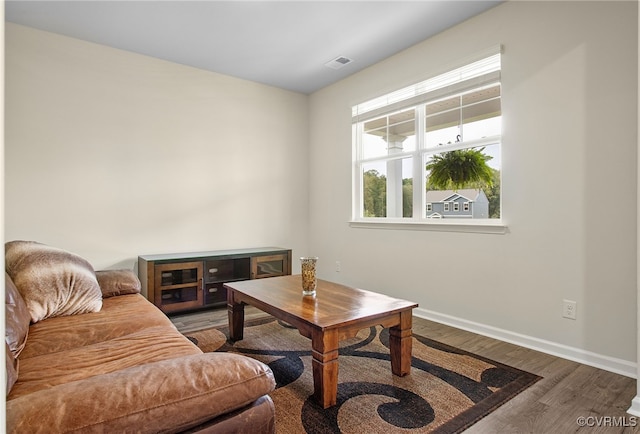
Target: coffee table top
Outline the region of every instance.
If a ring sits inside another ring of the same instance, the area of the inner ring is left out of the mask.
[[[319,279],[315,296],[303,296],[301,275],[289,275],[228,283],[224,285],[238,293],[237,298],[258,308],[267,307],[266,311],[276,309],[281,318],[286,321],[289,316],[309,323],[322,329],[343,326],[350,322],[389,314],[415,308],[419,304],[373,292]]]

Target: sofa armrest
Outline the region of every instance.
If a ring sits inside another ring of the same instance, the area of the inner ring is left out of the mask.
[[[53,387],[7,401],[7,432],[68,432],[77,430],[84,432],[126,432],[135,427],[135,432],[179,432],[201,424],[218,416],[246,406],[275,388],[275,381],[271,370],[261,362],[244,356],[228,353],[207,353],[146,364]]]
[[[106,270],[96,271],[96,277],[102,292],[103,299],[113,296],[140,293],[141,288],[141,284],[137,276],[133,271],[125,269],[119,270]]]

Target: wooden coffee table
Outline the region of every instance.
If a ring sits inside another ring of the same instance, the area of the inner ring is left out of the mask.
[[[244,305],[249,304],[297,328],[302,335],[311,339],[314,388],[314,396],[324,409],[336,404],[338,377],[338,357],[339,341],[355,336],[359,330],[376,325],[388,327],[390,331],[390,353],[392,373],[399,376],[410,374],[412,345],[412,309],[419,306],[415,303],[372,292],[318,279],[316,296],[302,296],[301,275],[286,276],[226,283],[227,293],[230,340],[235,341],[243,339]]]

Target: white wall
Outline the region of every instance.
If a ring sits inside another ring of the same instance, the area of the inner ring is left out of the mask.
[[[312,95],[310,102],[311,201],[310,214],[310,252],[320,257],[319,268],[321,276],[419,302],[422,314],[444,317],[550,349],[595,359],[635,373],[636,347],[636,248],[637,40],[637,2],[508,2]],[[350,106],[440,73],[468,57],[497,44],[503,44],[503,215],[510,232],[504,235],[350,228],[349,223],[351,208],[351,141]],[[561,318],[563,298],[578,301],[576,321]],[[341,272],[334,271],[335,261],[341,261]]]
[[[5,239],[35,240],[76,252],[91,261],[95,268],[132,267],[138,255],[143,254],[268,246],[288,247],[301,254],[306,253],[308,226],[307,188],[308,132],[307,96],[7,23],[6,27],[5,198]]]

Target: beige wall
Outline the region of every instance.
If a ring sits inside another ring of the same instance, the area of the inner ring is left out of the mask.
[[[637,21],[637,2],[508,2],[315,94],[310,99],[311,204],[310,213],[310,247],[321,258],[319,268],[322,276],[416,301],[421,305],[418,313],[509,340],[635,374],[636,351],[636,267]],[[504,235],[351,228],[348,223],[351,211],[351,141],[350,106],[436,74],[459,61],[496,44],[503,44],[503,214],[510,231]],[[561,318],[563,298],[578,301],[576,321]],[[341,261],[341,272],[335,272],[335,261]]]
[[[6,24],[5,239],[31,239],[71,250],[88,258],[96,268],[131,267],[139,254],[267,246],[283,246],[305,253],[308,222],[306,195],[307,187],[307,96],[11,24]]]

